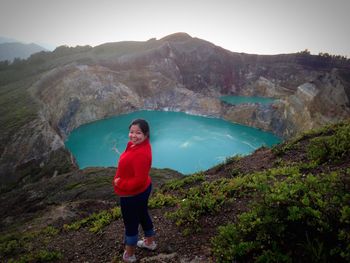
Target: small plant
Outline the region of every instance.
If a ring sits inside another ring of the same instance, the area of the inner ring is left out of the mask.
[[[310,159],[315,161],[319,163],[323,163],[329,161],[329,160],[333,161],[337,161],[350,152],[350,124],[345,124],[341,125],[337,125],[335,129],[333,134],[314,138],[314,139],[310,140],[310,143],[308,147],[308,155]]]
[[[273,153],[277,156],[281,156],[282,155],[288,151],[293,150],[291,149],[296,149],[299,145],[299,141],[300,141],[304,138],[301,136],[294,139],[288,141],[281,144],[274,145],[271,149]]]
[[[231,262],[236,260],[240,262],[252,261],[259,262],[291,262],[297,257],[303,256],[305,262],[348,262],[350,258],[349,234],[350,224],[350,194],[342,181],[344,177],[339,173],[334,172],[327,174],[314,175],[301,173],[298,167],[286,167],[282,169],[272,169],[266,172],[269,183],[257,188],[256,196],[260,196],[251,206],[251,210],[240,215],[236,224],[230,224],[220,227],[218,234],[212,241],[214,254],[218,262]],[[250,181],[252,188],[255,180]],[[278,176],[281,180],[272,180]],[[262,173],[259,178],[263,178]]]
[[[166,214],[167,217],[175,220],[177,225],[182,225],[188,227],[183,231],[190,232],[196,231],[199,229],[198,220],[201,215],[208,214],[212,213],[218,210],[224,202],[226,197],[224,193],[220,191],[217,183],[209,183],[205,182],[201,185],[196,187],[192,187],[188,192],[182,201],[179,202],[177,210],[173,212]]]
[[[98,213],[94,213],[87,217],[82,219],[82,220],[77,221],[70,224],[65,224],[64,227],[65,230],[77,230],[81,228],[82,227],[90,226],[89,231],[93,232],[94,233],[101,231],[105,226],[109,225],[112,221],[117,219],[121,217],[121,211],[119,207],[116,207],[109,210],[110,211],[105,210],[101,211]]]
[[[59,233],[59,229],[56,228],[52,226],[49,226],[47,227],[42,230],[41,229],[41,233],[42,233],[48,236],[55,236]]]
[[[14,233],[6,235],[0,237],[0,259],[5,258],[8,260],[5,262],[46,262],[58,260],[62,257],[61,253],[55,251],[51,251],[41,250],[39,251],[33,250],[33,241],[38,242],[44,246],[49,241],[50,237],[57,235],[60,231],[52,226],[49,226],[39,231],[37,231],[22,233]]]
[[[37,252],[31,252],[22,256],[18,259],[17,260],[13,259],[11,259],[7,262],[10,263],[17,263],[36,262],[49,262],[56,261],[62,259],[63,255],[59,252],[57,251],[53,251],[41,250]]]
[[[236,162],[238,162],[241,158],[242,160],[242,156],[238,154],[230,157],[224,158],[226,159],[222,162],[214,166],[213,168],[216,169],[222,168],[229,164]]]
[[[19,239],[15,237],[9,236],[5,238],[2,238],[0,245],[0,255],[3,256],[11,255],[15,254],[21,250],[22,245],[20,239]]]
[[[162,189],[163,191],[170,190],[178,190],[182,188],[183,186],[195,183],[196,182],[200,182],[205,180],[205,178],[203,174],[193,174],[195,175],[190,175],[180,179],[174,179],[167,182],[163,185]]]
[[[177,203],[179,202],[177,198],[171,195],[168,195],[167,195],[159,192],[155,193],[149,201],[149,208],[160,208],[164,206],[173,206]]]

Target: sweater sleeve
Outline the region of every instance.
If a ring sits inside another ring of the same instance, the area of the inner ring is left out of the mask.
[[[142,153],[135,155],[132,162],[133,170],[133,175],[132,177],[127,179],[128,180],[120,180],[120,182],[118,182],[118,188],[122,189],[126,189],[131,192],[137,191],[138,190],[143,187],[147,181],[149,174],[151,164],[149,159],[147,155]]]

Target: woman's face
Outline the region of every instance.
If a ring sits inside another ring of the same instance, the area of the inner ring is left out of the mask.
[[[132,125],[129,130],[129,138],[132,143],[132,144],[136,145],[141,143],[147,138],[138,125]]]

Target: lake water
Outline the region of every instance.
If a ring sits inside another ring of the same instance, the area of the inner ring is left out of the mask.
[[[236,105],[246,103],[253,103],[270,104],[277,100],[273,98],[260,97],[248,96],[223,96],[219,98],[221,99],[221,100],[230,104]]]
[[[142,118],[149,122],[151,131],[151,141],[153,156],[153,167],[160,168],[171,168],[184,174],[188,174],[207,169],[222,162],[228,157],[235,155],[247,155],[263,145],[270,146],[280,142],[279,138],[270,133],[249,127],[231,123],[220,119],[189,115],[181,112],[149,111],[139,111],[128,114],[120,115],[112,118],[101,120],[81,126],[71,132],[66,142],[66,146],[74,155],[80,168],[96,166],[103,167],[116,166],[119,156],[116,152],[115,147],[120,152],[124,151],[128,140],[128,126],[133,119]]]

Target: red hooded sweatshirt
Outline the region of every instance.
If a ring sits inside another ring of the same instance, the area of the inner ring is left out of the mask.
[[[142,143],[134,145],[129,141],[127,145],[126,149],[121,155],[119,159],[118,165],[114,179],[120,178],[116,187],[114,184],[114,190],[117,195],[122,196],[132,196],[141,193],[147,189],[151,182],[151,178],[149,174],[152,163],[152,153],[150,144],[149,139],[145,139]]]

